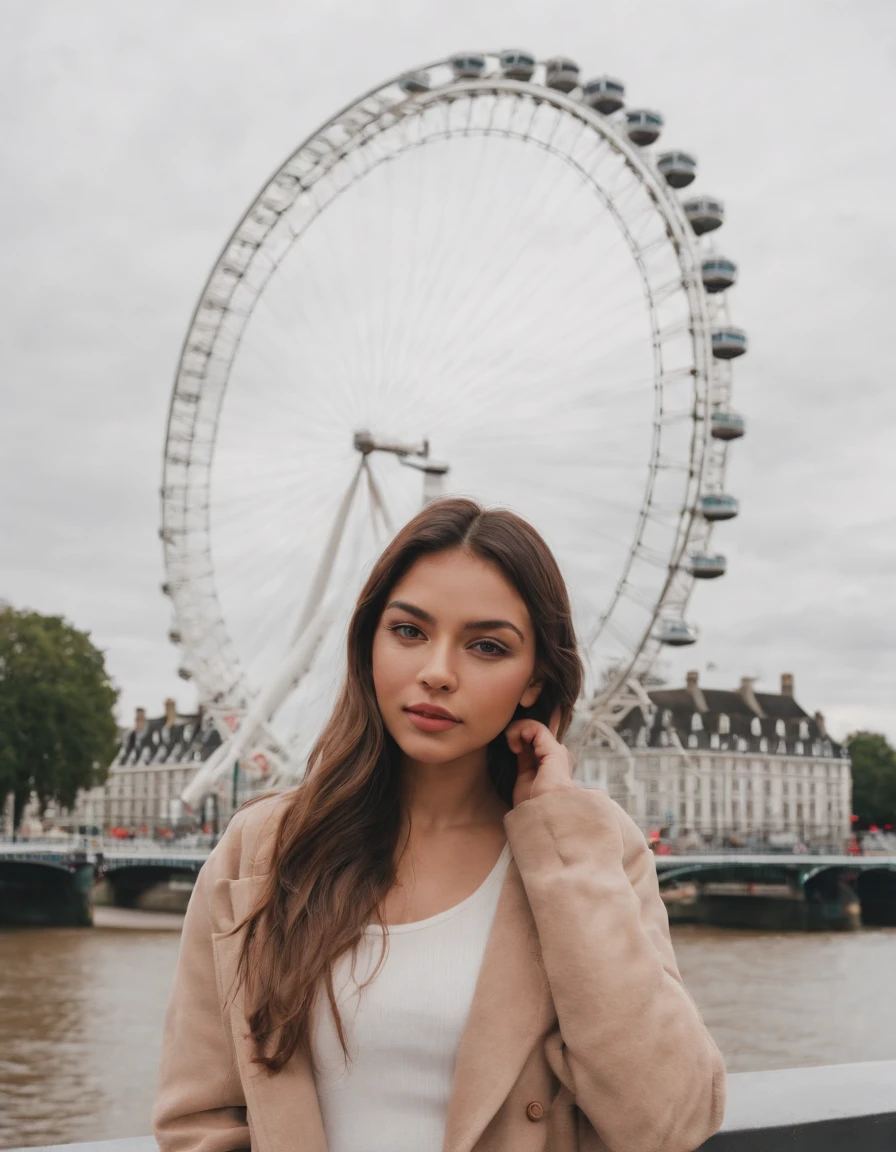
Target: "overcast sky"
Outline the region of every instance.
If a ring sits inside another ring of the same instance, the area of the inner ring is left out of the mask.
[[[122,721],[140,704],[157,713],[170,693],[183,709],[193,704],[192,689],[176,678],[177,652],[168,644],[169,602],[163,597],[158,495],[167,407],[181,340],[201,286],[221,246],[264,179],[313,128],[356,95],[400,71],[457,50],[527,46],[540,56],[570,53],[588,74],[618,74],[638,100],[665,113],[670,143],[691,147],[701,160],[701,187],[726,201],[725,249],[741,266],[731,305],[752,346],[735,371],[736,406],[748,417],[749,433],[733,450],[728,487],[742,500],[742,514],[716,538],[730,560],[726,578],[697,588],[690,616],[702,629],[702,643],[667,664],[673,679],[696,666],[705,685],[733,687],[744,674],[775,691],[781,671],[794,672],[798,699],[808,711],[823,710],[836,738],[861,725],[896,735],[896,396],[890,343],[896,299],[893,207],[896,170],[896,6],[889,0],[635,0],[629,2],[433,0],[358,3],[197,0],[5,0],[0,40],[4,243],[0,497],[0,595],[22,607],[63,614],[97,641],[120,688]]]

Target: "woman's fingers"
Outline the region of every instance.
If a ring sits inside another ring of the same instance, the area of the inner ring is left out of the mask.
[[[511,750],[517,754],[521,753],[525,745],[530,745],[535,753],[540,758],[559,746],[554,734],[549,728],[540,722],[528,718],[513,722],[506,730],[506,737]]]

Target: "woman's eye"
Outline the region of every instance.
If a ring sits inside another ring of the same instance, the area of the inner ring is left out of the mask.
[[[414,639],[421,634],[419,629],[416,626],[408,624],[398,624],[390,626],[390,630],[396,633],[406,639]]]
[[[489,656],[506,654],[506,649],[502,646],[494,642],[487,640],[477,641],[477,645],[484,654]]]

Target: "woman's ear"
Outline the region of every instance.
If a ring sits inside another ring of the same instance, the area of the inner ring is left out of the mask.
[[[534,675],[527,686],[520,700],[520,706],[527,709],[532,707],[538,699],[541,693],[543,686],[543,680]]]

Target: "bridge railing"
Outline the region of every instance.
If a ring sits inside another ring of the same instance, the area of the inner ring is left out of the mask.
[[[703,1145],[704,1152],[892,1152],[896,1145],[896,1060],[728,1075],[727,1112],[722,1130]],[[156,1152],[156,1143],[150,1135],[135,1138],[41,1147],[47,1152]]]

